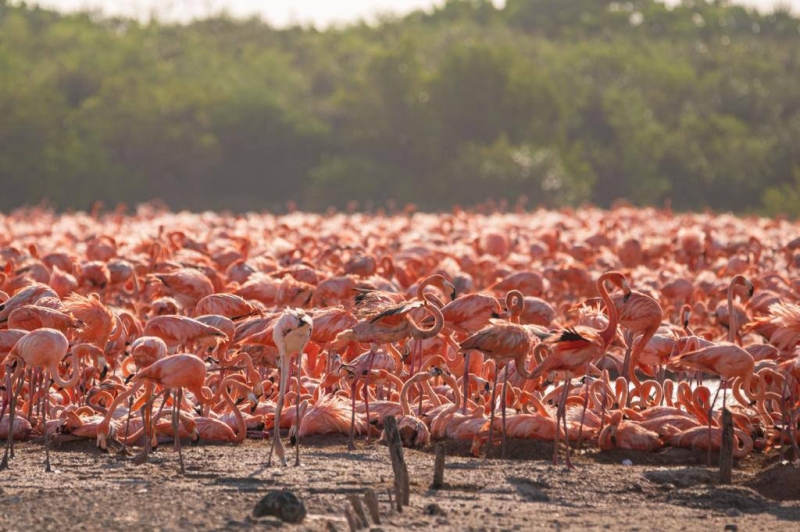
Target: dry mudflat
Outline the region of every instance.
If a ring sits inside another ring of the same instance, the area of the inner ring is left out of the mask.
[[[162,530],[349,530],[344,511],[349,507],[348,496],[372,488],[378,494],[381,524],[370,524],[372,530],[436,529],[441,530],[800,530],[800,469],[782,461],[776,452],[752,455],[736,463],[733,486],[720,486],[715,468],[706,468],[706,452],[669,448],[656,453],[587,451],[574,457],[575,470],[551,466],[552,442],[511,441],[507,460],[470,458],[467,447],[448,444],[444,489],[430,490],[434,457],[432,451],[404,451],[411,479],[410,505],[399,514],[390,503],[393,475],[387,446],[359,442],[356,450],[348,453],[344,437],[309,437],[302,446],[302,466],[265,468],[268,442],[251,440],[240,446],[204,444],[184,447],[186,474],[179,474],[177,454],[167,442],[144,465],[136,465],[130,455],[113,449],[108,453],[99,452],[89,440],[64,442],[52,449],[53,473],[44,473],[41,442],[20,443],[9,470],[0,472],[0,530],[38,531],[117,530],[155,531]],[[252,518],[252,507],[268,492],[278,489],[291,490],[305,502],[308,517],[299,525],[286,524],[271,518]]]

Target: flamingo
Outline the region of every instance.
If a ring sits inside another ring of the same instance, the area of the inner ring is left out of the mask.
[[[279,350],[280,364],[280,380],[279,393],[276,405],[273,438],[272,444],[266,466],[271,467],[273,452],[277,455],[283,466],[287,466],[284,448],[280,438],[280,417],[284,404],[284,399],[287,389],[291,360],[291,356],[298,354],[297,396],[299,409],[300,385],[300,369],[299,358],[311,337],[313,329],[313,319],[301,309],[287,309],[277,320],[274,327],[273,336],[275,343]],[[299,442],[298,440],[295,465],[299,467]]]
[[[184,309],[194,309],[198,302],[204,298],[214,293],[214,287],[210,279],[204,274],[198,270],[193,268],[182,268],[168,273],[154,274],[155,278],[162,283],[167,290],[168,294],[174,297]]]
[[[160,359],[141,370],[133,378],[134,386],[130,389],[135,391],[140,383],[151,383],[159,386],[166,391],[177,390],[175,402],[173,404],[173,430],[175,437],[175,447],[178,452],[181,473],[185,472],[178,432],[179,413],[184,389],[192,393],[199,404],[204,405],[213,405],[226,388],[228,381],[224,379],[214,394],[205,384],[206,370],[204,362],[192,354],[179,354]],[[152,386],[147,388],[144,399],[143,414],[145,428],[149,427],[152,416],[147,411],[152,405]],[[145,445],[143,459],[146,460],[148,445]],[[115,399],[116,403],[126,394],[122,394]],[[113,412],[113,405],[108,412]]]
[[[14,420],[17,395],[23,383],[21,380],[16,393],[14,387],[26,368],[41,368],[47,372],[54,383],[63,388],[71,388],[76,384],[81,374],[78,358],[74,351],[71,355],[72,375],[65,382],[61,377],[58,370],[58,365],[67,354],[69,346],[66,336],[61,332],[54,329],[43,328],[30,332],[19,340],[6,358],[6,374],[7,378],[6,393],[10,396],[9,407],[9,426],[14,428]],[[3,458],[0,462],[0,470],[8,468],[9,451],[13,454],[13,444],[14,430],[9,433]],[[47,400],[49,393],[50,381],[46,379],[47,384],[42,394],[43,430],[46,426]],[[45,472],[51,472],[48,437],[45,430]]]
[[[145,335],[159,337],[172,349],[187,345],[191,342],[222,341],[227,341],[228,337],[225,333],[215,327],[211,326],[189,317],[173,315],[156,316],[147,321],[143,331]]]
[[[650,296],[641,292],[632,290],[624,277],[621,281],[622,294],[612,297],[617,312],[619,324],[628,330],[627,347],[623,365],[622,374],[637,388],[639,383],[634,373],[642,351],[660,327],[663,314],[660,304]],[[638,336],[638,344],[634,344],[634,340]]]
[[[539,353],[547,351],[548,355],[534,369],[528,378],[534,379],[550,371],[565,371],[565,384],[557,418],[563,420],[565,434],[567,433],[566,418],[566,402],[569,391],[571,376],[577,371],[585,369],[589,363],[602,357],[615,337],[618,321],[617,309],[612,300],[605,285],[606,281],[622,287],[625,280],[624,275],[616,271],[603,273],[596,281],[596,286],[605,304],[609,315],[606,328],[600,331],[586,326],[577,326],[559,331],[537,347]],[[557,430],[554,448],[554,465],[558,464],[558,432]],[[569,445],[567,440],[566,445],[566,466],[571,469],[575,468],[570,461]]]
[[[600,434],[598,440],[598,447],[602,450],[608,450],[616,448],[649,451],[653,451],[659,449],[664,445],[658,433],[650,430],[635,422],[622,420],[623,412],[619,410],[613,414],[609,423]]]
[[[476,350],[495,361],[497,368],[494,374],[494,382],[492,390],[490,427],[487,451],[491,448],[493,433],[495,402],[498,375],[502,368],[506,368],[509,362],[514,361],[518,373],[525,378],[531,378],[532,374],[527,371],[526,364],[526,358],[538,338],[530,327],[511,322],[502,321],[481,329],[459,345],[462,351]],[[502,416],[505,421],[506,415],[506,394],[504,393],[501,403]],[[504,421],[502,453],[504,457],[506,447],[505,422]],[[468,373],[464,381],[465,391],[464,406],[466,403]],[[508,374],[507,369],[504,375],[504,392],[506,389]]]

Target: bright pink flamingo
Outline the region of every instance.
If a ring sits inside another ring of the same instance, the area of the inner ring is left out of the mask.
[[[596,286],[606,306],[609,316],[606,328],[601,331],[588,327],[580,326],[561,330],[543,343],[541,348],[537,347],[538,352],[549,351],[549,355],[531,372],[530,378],[535,378],[553,371],[565,371],[565,385],[557,417],[563,420],[565,434],[567,433],[566,416],[566,401],[568,396],[572,374],[586,369],[589,363],[602,357],[615,337],[618,321],[617,311],[605,285],[606,280],[618,286],[622,286],[625,279],[621,272],[611,271],[603,274],[596,280]],[[570,458],[569,442],[566,442],[566,464],[568,468],[573,468]],[[554,465],[558,463],[558,432],[557,430],[554,453]]]

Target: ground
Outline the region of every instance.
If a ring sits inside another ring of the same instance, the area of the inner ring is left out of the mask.
[[[733,486],[717,486],[718,471],[705,467],[706,452],[670,448],[656,453],[588,451],[575,457],[576,470],[551,466],[552,442],[510,441],[508,460],[471,458],[466,447],[448,444],[444,490],[430,490],[434,458],[432,450],[404,452],[411,478],[411,504],[400,513],[390,507],[389,492],[394,480],[387,446],[359,442],[357,450],[348,453],[344,437],[312,437],[303,442],[301,467],[265,467],[268,448],[267,442],[250,440],[241,446],[204,444],[185,448],[186,474],[179,474],[177,453],[165,442],[146,465],[135,465],[130,456],[115,449],[103,454],[88,441],[64,442],[52,450],[53,473],[44,473],[42,442],[20,443],[9,470],[0,472],[0,530],[148,530],[267,530],[281,525],[272,518],[252,519],[252,508],[263,495],[274,489],[290,489],[305,502],[308,514],[301,525],[282,525],[283,530],[349,530],[344,515],[349,495],[373,488],[378,494],[382,524],[371,526],[385,530],[427,529],[448,530],[794,530],[800,529],[800,469],[781,461],[776,453],[755,453],[735,464]]]

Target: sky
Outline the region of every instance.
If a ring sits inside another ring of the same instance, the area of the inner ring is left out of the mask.
[[[106,15],[135,17],[146,20],[151,13],[156,13],[160,19],[168,20],[187,21],[193,18],[214,14],[224,9],[234,16],[248,17],[255,14],[277,26],[284,26],[296,23],[314,23],[318,28],[331,24],[352,22],[361,19],[372,20],[376,15],[388,13],[404,14],[413,10],[442,4],[444,0],[29,0],[28,4],[34,4],[66,11],[86,9],[100,10]],[[776,5],[789,5],[796,13],[800,13],[800,0],[737,0],[742,4],[753,6],[769,11]],[[505,0],[494,0],[496,5],[501,5]],[[668,0],[667,3],[676,3],[680,0]]]

